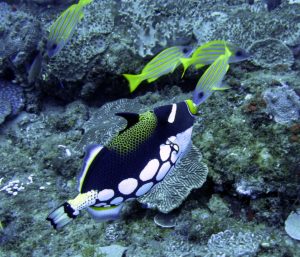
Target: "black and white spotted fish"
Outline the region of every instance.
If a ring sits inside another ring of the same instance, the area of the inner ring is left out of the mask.
[[[117,113],[116,115],[123,117],[127,120],[127,126],[109,141],[105,146],[99,145],[92,145],[87,148],[82,170],[79,180],[78,186],[79,194],[73,199],[66,202],[50,213],[47,219],[57,229],[62,227],[78,216],[81,210],[87,209],[94,219],[101,221],[117,219],[125,201],[137,198],[147,193],[167,175],[187,152],[191,144],[191,138],[193,126],[197,109],[196,105],[190,100],[186,101],[174,104],[157,107],[153,111],[149,111],[141,114],[131,113]]]

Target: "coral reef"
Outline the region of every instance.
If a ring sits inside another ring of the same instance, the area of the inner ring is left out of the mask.
[[[109,84],[112,88],[114,83],[103,74],[118,74],[139,72],[145,63],[142,57],[153,56],[166,47],[172,45],[199,45],[210,40],[222,38],[234,42],[246,49],[254,43],[259,44],[264,57],[253,59],[261,65],[275,65],[269,63],[279,50],[283,60],[276,59],[276,65],[290,67],[293,59],[289,50],[286,46],[295,46],[299,44],[299,37],[300,31],[297,24],[299,5],[290,5],[284,2],[275,10],[269,13],[260,1],[250,5],[243,3],[230,3],[230,1],[207,1],[203,2],[191,1],[155,1],[151,2],[137,1],[107,1],[95,1],[85,9],[85,19],[80,23],[71,40],[59,55],[50,61],[44,70],[43,77],[44,82],[42,88],[50,94],[55,94],[64,99],[71,99],[79,95],[82,87],[87,82],[93,81],[94,87],[89,89],[103,93],[110,89],[103,86]],[[60,85],[59,80],[63,84],[67,83],[68,93],[60,91],[52,91],[53,85]],[[112,90],[117,91],[125,83],[124,79]],[[50,27],[50,20],[44,27]],[[52,22],[59,14],[53,15]],[[264,40],[272,37],[272,41]],[[84,81],[80,84],[77,80]],[[272,47],[276,46],[276,52]],[[45,17],[48,21],[50,17]]]
[[[78,101],[64,107],[48,106],[43,115],[39,115],[24,113],[15,120],[7,123],[2,129],[0,138],[1,146],[0,191],[1,197],[0,220],[3,228],[0,241],[1,247],[0,254],[12,256],[16,253],[15,244],[19,245],[17,256],[31,255],[35,256],[46,255],[58,253],[62,256],[80,254],[84,256],[102,253],[101,247],[112,245],[127,247],[126,256],[167,256],[194,255],[205,256],[210,250],[219,245],[212,238],[219,237],[233,247],[234,253],[239,253],[246,250],[251,254],[264,252],[266,248],[271,256],[280,256],[291,252],[296,256],[300,250],[290,241],[282,240],[283,235],[278,228],[278,216],[268,225],[271,232],[267,232],[261,224],[247,223],[251,216],[256,222],[262,222],[264,213],[267,220],[274,216],[272,210],[266,213],[266,207],[260,208],[268,198],[259,198],[250,207],[230,198],[226,200],[216,194],[210,197],[210,191],[205,188],[192,191],[190,196],[184,201],[176,215],[176,226],[172,229],[163,229],[156,226],[153,221],[156,211],[145,209],[135,201],[127,204],[120,219],[111,223],[95,223],[86,213],[66,229],[55,235],[49,233],[50,227],[44,222],[48,212],[68,197],[76,194],[76,174],[80,168],[84,146],[92,142],[105,142],[119,127],[124,125],[123,120],[111,115],[121,110],[140,111],[171,102],[180,101],[189,97],[189,94],[184,94],[175,87],[160,94],[150,93],[132,100],[125,99],[106,104],[101,108],[88,107]],[[222,183],[228,183],[230,176],[235,176],[238,182],[242,177],[246,180],[259,175],[258,171],[249,173],[247,158],[241,164],[245,171],[241,173],[235,170],[233,164],[224,162],[223,147],[219,140],[236,140],[232,133],[226,130],[227,138],[219,126],[215,126],[208,114],[216,96],[201,110],[202,116],[195,126],[194,142],[203,149],[204,159],[210,163],[210,181],[214,181],[216,187],[221,186],[218,174],[222,176]],[[278,188],[277,180],[284,181],[279,173],[267,171],[264,176],[270,178],[259,191]],[[222,123],[224,129],[234,121],[241,120],[231,117],[233,110],[228,107],[229,123]],[[227,179],[219,169],[220,165],[231,171]],[[214,121],[225,114],[221,109],[214,111]],[[228,229],[235,239],[235,244],[226,237]],[[207,133],[215,134],[214,130],[218,131],[219,136],[211,140]],[[205,140],[197,140],[204,128],[206,132]],[[253,240],[249,246],[245,245],[245,238]],[[210,154],[214,155],[213,160],[216,165],[211,165]],[[280,208],[280,200],[271,206]],[[59,243],[62,237],[69,245]],[[272,235],[272,240],[267,240],[266,233]],[[249,138],[248,145],[256,140]],[[251,214],[251,208],[255,209],[255,215]],[[245,133],[247,126],[239,132]],[[240,140],[244,144],[245,134]],[[256,114],[251,113],[243,118]],[[210,149],[208,152],[203,144]],[[237,140],[234,145],[240,145]],[[229,252],[222,248],[225,254]],[[210,203],[206,207],[205,202]],[[233,191],[228,190],[227,194]],[[277,141],[273,143],[279,145]],[[287,186],[292,189],[292,185]]]
[[[25,101],[23,90],[20,86],[7,82],[1,81],[0,79],[0,124],[3,123],[6,117],[15,115],[19,113],[22,109],[24,107]]]
[[[12,63],[17,67],[25,64],[29,57],[31,52],[36,48],[42,36],[41,31],[41,27],[39,21],[29,14],[25,12],[20,10],[14,11],[12,7],[6,3],[2,2],[0,4],[0,35],[1,39],[0,44],[0,61],[6,58],[10,57]],[[2,71],[4,67],[0,64],[0,71]]]
[[[269,39],[260,40],[255,42],[250,46],[249,51],[251,55],[252,59],[255,64],[264,68],[273,68],[273,69],[277,68],[282,70],[283,68],[288,69],[293,65],[294,61],[294,57],[292,51],[283,43],[279,40],[268,38]]]
[[[295,92],[295,91],[287,86],[281,86],[283,87],[270,88],[263,92],[263,97],[266,102],[266,112],[271,115],[272,115],[275,121],[281,124],[288,124],[292,122],[292,121],[296,121],[300,119],[300,98]]]
[[[239,232],[237,233],[230,230],[226,230],[215,234],[213,234],[208,241],[207,247],[209,254],[204,256],[230,256],[234,257],[243,256],[256,256],[263,238],[263,236],[259,234],[255,234],[250,232]]]
[[[47,40],[47,30],[63,10],[75,1],[25,0],[6,1],[0,3],[0,160],[0,256],[102,256],[109,254],[129,257],[152,256],[262,256],[267,257],[300,256],[298,234],[289,228],[298,226],[299,216],[295,211],[299,200],[300,162],[299,80],[300,60],[299,55],[300,35],[299,18],[300,8],[299,1],[284,0],[272,10],[262,1],[227,0],[181,1],[145,1],[139,0],[95,1],[85,8],[85,17],[78,25],[71,40],[55,58],[45,59],[42,74],[30,91],[23,79],[27,75],[25,67],[34,51]],[[182,161],[190,165],[191,161],[203,174],[178,173],[180,164],[158,194],[149,194],[147,201],[153,208],[146,208],[138,201],[127,202],[118,221],[97,223],[86,213],[59,233],[54,233],[45,221],[47,214],[66,199],[76,195],[76,176],[81,166],[85,147],[92,143],[106,143],[126,122],[113,114],[120,111],[143,112],[163,104],[177,102],[190,98],[202,70],[189,70],[184,78],[180,80],[180,69],[150,85],[141,86],[135,94],[129,96],[127,83],[120,73],[138,73],[151,57],[169,45],[198,45],[213,39],[229,40],[252,52],[253,60],[231,64],[225,82],[232,89],[216,92],[201,106],[193,132],[194,153]],[[208,166],[207,179],[201,188],[207,169],[202,162]],[[161,197],[159,202],[154,202],[154,196]],[[173,211],[166,215],[158,212]],[[41,102],[39,110],[35,101]],[[144,95],[145,90],[153,92]]]

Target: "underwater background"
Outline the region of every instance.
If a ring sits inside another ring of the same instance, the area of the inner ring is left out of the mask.
[[[173,257],[186,256],[211,257],[264,256],[285,257],[300,256],[300,92],[300,1],[296,0],[155,0],[151,1],[133,0],[88,0],[84,7],[71,0],[0,0],[0,244],[0,256],[101,256],[117,257],[152,256]],[[208,172],[205,183],[197,174],[178,167],[179,172],[167,177],[161,189],[150,197],[127,202],[118,220],[98,223],[84,210],[79,217],[63,229],[55,231],[46,219],[50,212],[65,201],[78,195],[76,184],[83,160],[85,146],[94,143],[105,143],[118,131],[124,127],[124,120],[113,114],[120,112],[143,113],[156,107],[176,103],[191,98],[198,81],[209,66],[188,68],[182,78],[183,67],[179,66],[174,72],[165,73],[150,84],[146,80],[131,94],[126,78],[121,74],[139,74],[158,53],[173,46],[187,46],[194,49],[215,39],[233,43],[249,53],[249,58],[240,62],[230,63],[230,67],[223,80],[226,90],[217,90],[199,106],[199,114],[195,120],[192,137],[193,146],[192,153],[186,157],[184,164],[195,165]],[[76,14],[66,16],[71,9]]]

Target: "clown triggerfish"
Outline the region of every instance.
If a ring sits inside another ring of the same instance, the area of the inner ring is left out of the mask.
[[[78,187],[79,193],[75,198],[64,203],[52,212],[46,219],[50,221],[54,228],[58,229],[62,227],[78,216],[81,210],[87,209],[94,219],[101,221],[117,219],[124,203],[129,200],[137,198],[147,193],[169,173],[189,149],[191,142],[191,138],[194,121],[197,113],[197,107],[191,100],[187,100],[176,104],[161,106],[141,114],[131,113],[117,113],[116,115],[123,117],[127,120],[127,126],[109,141],[105,146],[99,145],[92,145],[87,147],[81,174],[79,178]]]

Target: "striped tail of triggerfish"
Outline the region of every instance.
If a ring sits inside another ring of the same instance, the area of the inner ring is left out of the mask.
[[[78,216],[79,212],[74,210],[68,202],[66,202],[60,206],[50,213],[46,219],[46,220],[50,221],[50,222],[54,229],[59,229],[61,228],[70,222]]]

